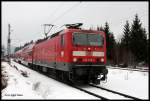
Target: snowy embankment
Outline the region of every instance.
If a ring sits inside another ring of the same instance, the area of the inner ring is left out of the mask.
[[[4,89],[2,91],[2,99],[99,99],[91,95],[85,93],[69,86],[60,82],[50,78],[44,75],[40,74],[39,73],[28,68],[12,61],[11,63],[12,67],[5,62],[2,62],[2,65],[5,66],[5,71],[8,73],[6,73],[8,76],[8,86]],[[133,71],[125,70],[113,69],[109,68],[108,71],[108,78],[106,84],[105,82],[101,82],[100,86],[123,93],[128,94],[135,97],[143,99],[148,99],[148,92],[149,85],[148,80],[149,72],[145,72]],[[27,74],[23,76],[21,73],[23,72],[25,74]],[[105,95],[109,96],[108,94]],[[15,65],[16,67],[16,68],[14,67]]]
[[[6,88],[1,91],[2,93],[2,99],[28,99],[28,98],[32,99],[34,97],[38,99],[40,99],[43,97],[38,96],[32,89],[31,83],[26,81],[24,77],[21,75],[20,71],[15,68],[10,66],[8,63],[4,62],[2,62],[2,66],[4,66],[4,70],[2,70],[6,72],[4,73],[8,76],[8,80],[7,83],[8,83]]]
[[[2,99],[99,99],[91,95],[85,93],[69,86],[57,81],[39,73],[21,65],[12,61],[11,63],[12,67],[7,63],[6,62],[2,62],[2,65],[5,66],[5,71],[6,71],[9,78],[8,81],[8,86],[4,89],[2,91]],[[27,73],[27,77],[22,75],[21,76],[21,71],[26,71]],[[14,68],[14,66],[15,64],[16,68]]]
[[[149,77],[148,79],[149,75],[149,72],[147,71],[148,72],[132,71],[128,70],[124,70],[109,68],[108,71],[108,76],[107,83],[102,82],[99,86],[109,89],[120,92],[126,94],[139,98],[144,99],[149,99],[148,93],[149,91],[149,81],[148,83]]]

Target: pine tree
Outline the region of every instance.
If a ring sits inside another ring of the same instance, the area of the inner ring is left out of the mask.
[[[16,47],[14,51],[15,52],[16,52],[22,48],[20,47]]]
[[[104,28],[102,26],[98,29],[100,29],[100,31],[104,31]]]
[[[110,58],[114,63],[115,55],[116,57],[115,52],[115,46],[116,44],[114,36],[112,32],[111,32],[109,36],[109,42],[110,54]]]
[[[137,62],[144,61],[146,56],[146,45],[147,41],[146,36],[146,32],[144,28],[142,28],[142,24],[139,19],[137,13],[135,16],[135,20],[134,18],[133,23],[131,29],[131,34],[130,47],[133,54],[135,55],[136,59]]]
[[[121,56],[122,60],[122,63],[123,61],[124,65],[129,66],[127,65],[132,64],[133,66],[134,62],[133,59],[134,61],[134,56],[131,51],[130,48],[130,43],[131,37],[130,33],[131,35],[130,26],[128,20],[127,20],[125,25],[124,26],[124,30],[123,28],[124,32],[123,30],[123,36],[121,40],[121,44],[120,44],[122,48],[122,58]]]
[[[100,31],[100,27],[98,25],[96,29],[98,30],[96,31]]]
[[[106,44],[107,54],[107,58],[110,59],[110,51],[109,38],[109,34],[110,34],[109,30],[109,26],[107,22],[105,24],[104,31],[106,34]]]
[[[101,27],[97,26],[97,31],[104,31],[104,29],[101,25]]]
[[[147,39],[147,43],[146,52],[146,63],[149,63],[149,39]]]
[[[113,33],[110,32],[109,26],[107,22],[105,24],[104,31],[106,34],[106,44],[107,54],[107,58],[110,60],[112,60],[114,55],[113,56],[115,42],[115,37],[114,39]]]
[[[127,20],[126,23],[124,27],[123,36],[121,40],[122,45],[127,49],[129,49],[130,39],[130,29],[129,22]]]

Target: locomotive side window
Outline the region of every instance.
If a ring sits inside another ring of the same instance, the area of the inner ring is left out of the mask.
[[[64,37],[64,35],[61,35],[61,46],[64,46],[65,42]]]

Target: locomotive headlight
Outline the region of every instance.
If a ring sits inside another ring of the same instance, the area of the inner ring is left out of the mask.
[[[104,58],[101,58],[101,62],[104,62]]]
[[[77,60],[77,58],[73,58],[73,62],[76,62]]]
[[[88,50],[91,50],[90,46],[89,48],[88,46]]]

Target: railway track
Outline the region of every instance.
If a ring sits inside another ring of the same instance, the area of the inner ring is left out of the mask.
[[[141,100],[141,99],[134,97],[128,95],[124,96],[126,94],[122,94],[118,92],[119,93],[116,93],[109,91],[105,89],[106,90],[99,88],[92,86],[94,85],[90,85],[86,87],[72,86],[73,87],[77,89],[79,89],[79,90],[94,96],[101,99],[102,100]]]
[[[72,87],[84,92],[96,97],[102,100],[106,100],[117,99],[129,99],[138,100],[142,100],[140,99],[135,97],[125,94],[111,90],[97,86],[92,84],[88,84],[88,85],[81,87],[83,86],[79,86],[72,84],[72,83],[57,79],[57,78],[49,76],[51,75],[46,75],[46,76],[51,77],[51,78],[59,81]],[[112,98],[107,97],[107,95],[105,95],[106,93],[114,97]],[[103,92],[101,93],[105,92],[104,95],[100,93],[96,92],[93,91],[98,91],[99,89],[99,92]],[[29,67],[23,64],[20,64],[27,67]],[[42,72],[41,74],[43,74]]]
[[[118,99],[123,100],[142,100],[142,99],[135,97],[125,94],[111,90],[97,86],[90,84],[88,86],[84,87],[74,85],[70,84],[68,84],[68,85],[77,89],[84,92],[96,97],[101,99],[102,100],[120,100]],[[102,92],[100,93],[98,93],[97,91],[99,90],[99,92]],[[104,93],[104,94],[105,95],[101,94],[102,93]],[[92,91],[90,90],[91,88],[92,90]],[[94,91],[95,91],[96,91],[95,93]],[[107,96],[106,94],[107,92]]]
[[[89,84],[89,86],[94,87],[99,89],[104,90],[108,92],[122,96],[125,98],[129,99],[138,100],[142,100],[142,99],[135,97],[125,94],[115,91],[101,87],[91,84]]]
[[[108,67],[106,68],[115,69],[124,70],[135,71],[144,72],[148,72],[150,70],[146,69],[136,69],[124,68],[116,68]]]
[[[89,91],[81,88],[77,86],[71,84],[67,84],[70,86],[84,92],[96,97],[101,99],[102,100],[110,100],[107,98],[102,96]]]

